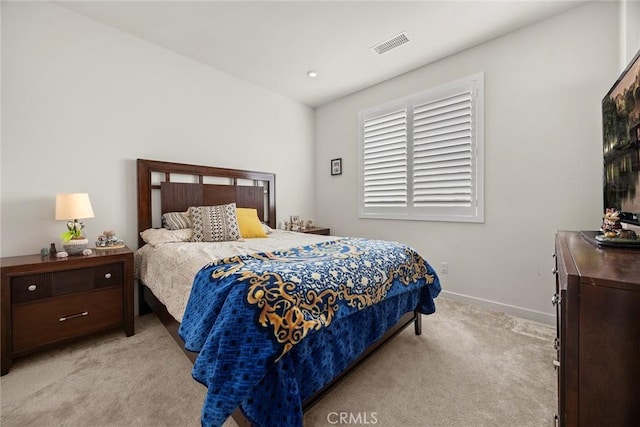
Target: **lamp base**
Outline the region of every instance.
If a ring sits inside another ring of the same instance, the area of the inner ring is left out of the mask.
[[[63,247],[64,251],[71,255],[81,255],[84,249],[87,249],[89,243],[88,239],[84,238],[85,239],[72,239],[65,243],[63,243]]]

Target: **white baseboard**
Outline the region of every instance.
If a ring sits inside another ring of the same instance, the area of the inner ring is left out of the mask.
[[[551,325],[555,325],[556,321],[556,317],[555,314],[542,312],[488,300],[456,293],[444,290],[442,290],[441,295],[446,298],[468,304],[478,306],[492,310],[527,319],[532,320]]]

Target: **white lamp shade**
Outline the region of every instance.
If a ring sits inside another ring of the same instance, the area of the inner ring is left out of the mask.
[[[93,218],[94,214],[89,197],[88,193],[61,193],[56,195],[56,203],[55,220],[71,220],[87,218]]]

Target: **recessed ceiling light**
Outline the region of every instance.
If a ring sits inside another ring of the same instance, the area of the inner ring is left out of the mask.
[[[318,73],[312,70],[311,70],[307,71],[307,73],[308,77],[313,78],[317,77],[318,75]]]

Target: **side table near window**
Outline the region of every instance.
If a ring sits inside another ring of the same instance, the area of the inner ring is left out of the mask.
[[[71,256],[67,258],[42,257],[38,255],[7,257],[1,258],[1,375],[8,373],[14,358],[79,337],[116,327],[122,327],[127,337],[134,335],[133,282],[133,252],[127,247],[116,249],[96,250],[90,255]]]
[[[299,231],[303,233],[311,234],[326,235],[330,235],[330,228],[312,227],[313,228],[308,228],[300,230]]]

